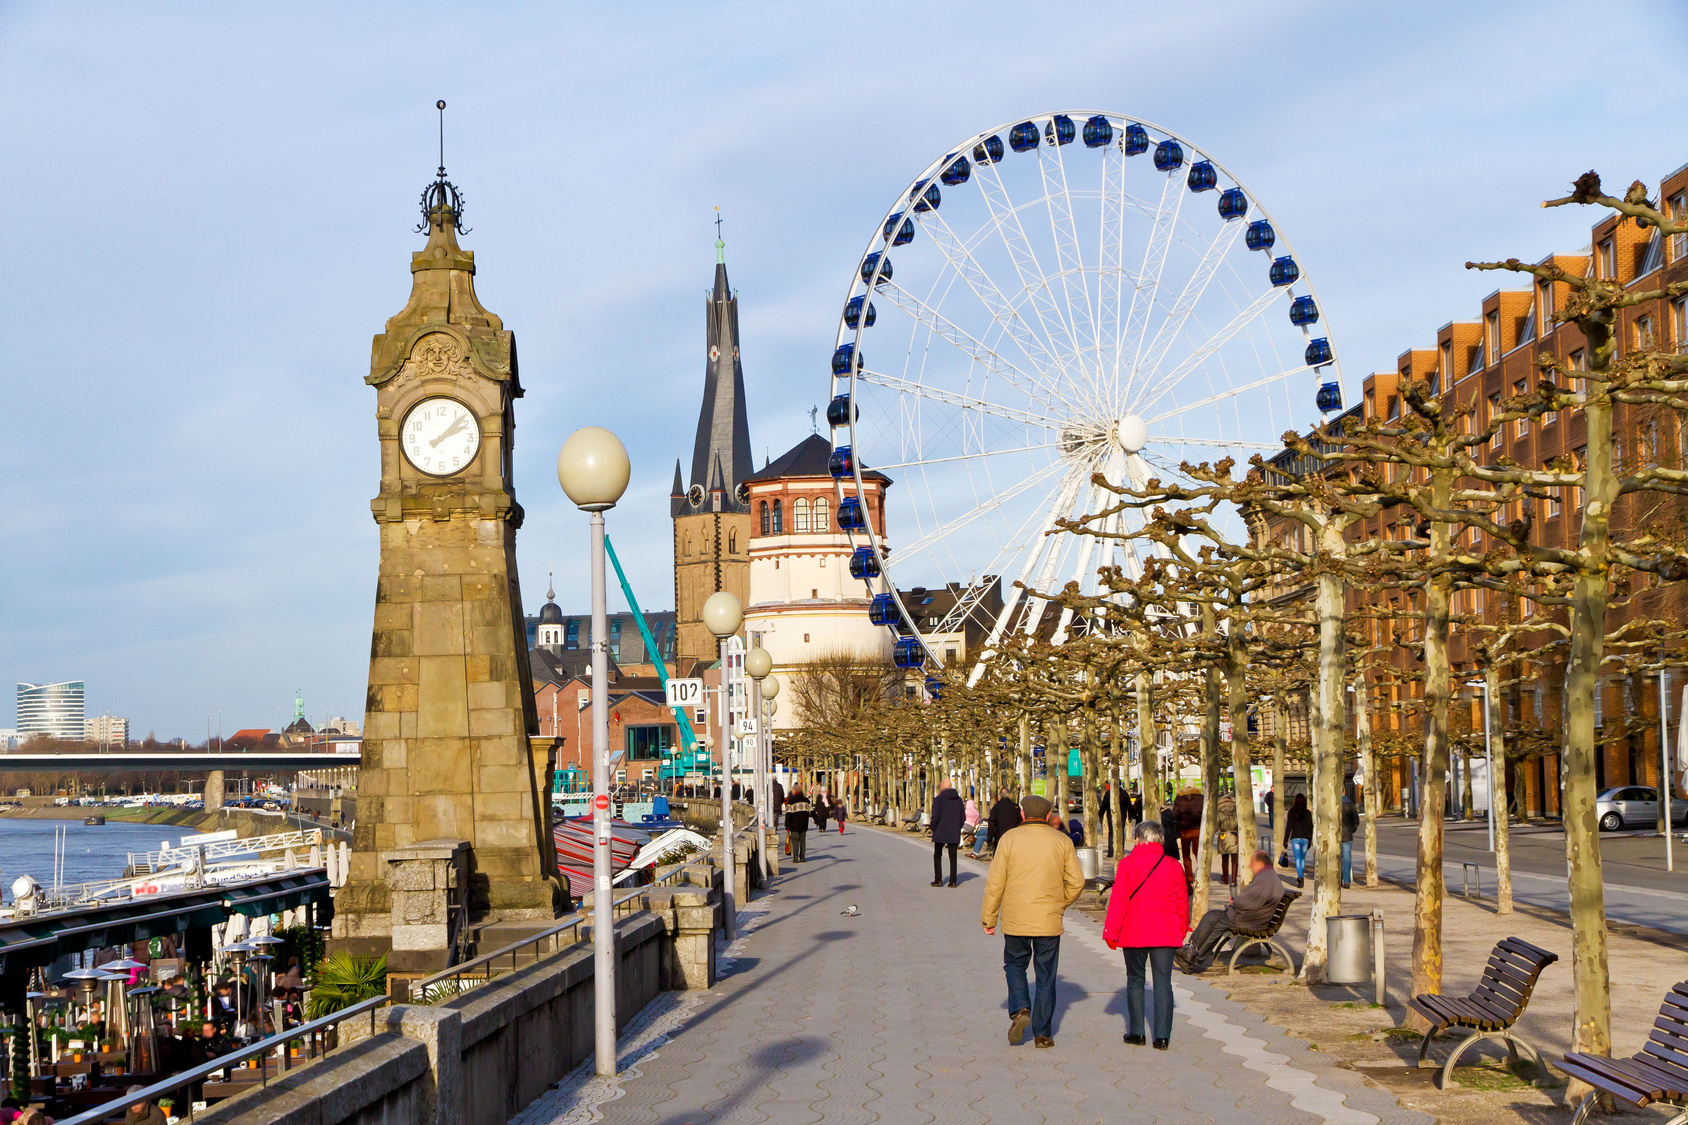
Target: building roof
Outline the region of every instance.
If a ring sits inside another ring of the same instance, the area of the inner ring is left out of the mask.
[[[724,260],[718,260],[711,294],[706,305],[706,362],[704,390],[694,445],[690,477],[691,490],[705,490],[700,504],[693,506],[689,500],[674,497],[671,502],[674,517],[696,510],[739,512],[748,511],[738,496],[738,486],[754,469],[749,439],[744,380],[740,358],[737,300],[729,285]]]
[[[746,483],[796,478],[831,478],[830,459],[833,450],[830,441],[817,434],[811,434],[779,458],[745,478]],[[863,479],[891,483],[890,478],[875,470],[868,469],[864,466],[862,472]]]
[[[553,646],[537,646],[529,652],[531,673],[536,684],[552,683],[561,685],[577,678],[588,678],[592,660],[590,648],[564,649]],[[619,674],[619,668],[612,657],[609,663],[612,684]]]

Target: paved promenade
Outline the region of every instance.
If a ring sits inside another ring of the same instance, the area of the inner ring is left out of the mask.
[[[1430,1125],[1430,1118],[1398,1107],[1394,1100],[1198,981],[1176,975],[1176,1022],[1170,1052],[1123,1046],[1124,972],[1119,954],[1106,950],[1096,923],[1070,913],[1062,946],[1054,1049],[1009,1046],[1000,937],[985,937],[978,924],[984,867],[964,861],[960,888],[930,888],[930,845],[921,838],[852,826],[847,834],[810,834],[809,863],[787,868],[771,894],[747,905],[721,981],[708,993],[666,994],[624,1032],[618,1080],[593,1078],[590,1062],[520,1115],[521,1125],[600,1121],[670,1125],[771,1122],[781,1125],[895,1123],[1198,1123],[1333,1122],[1342,1125]],[[850,903],[861,909],[858,917],[840,916]]]

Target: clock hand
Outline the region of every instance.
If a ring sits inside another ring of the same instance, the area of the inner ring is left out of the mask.
[[[431,447],[436,448],[446,438],[454,435],[465,428],[468,420],[466,416],[459,416],[456,420],[436,437],[430,440]]]

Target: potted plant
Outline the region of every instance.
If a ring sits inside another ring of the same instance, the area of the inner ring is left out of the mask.
[[[173,1125],[178,1120],[173,1111],[174,1105],[174,1099],[167,1096],[157,1100],[156,1104],[160,1110],[166,1117],[167,1121]]]
[[[314,982],[306,1001],[307,1019],[315,1020],[384,994],[387,990],[385,957],[374,960],[358,958],[346,953],[336,953],[320,962],[313,975]]]

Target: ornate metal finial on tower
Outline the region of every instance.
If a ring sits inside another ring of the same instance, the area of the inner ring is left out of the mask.
[[[464,198],[455,186],[445,178],[446,174],[443,159],[443,114],[447,103],[442,99],[435,103],[440,115],[439,135],[440,139],[440,159],[436,179],[425,188],[421,197],[421,210],[424,221],[415,228],[417,233],[425,233],[435,226],[443,227],[448,220],[457,233],[469,233],[469,228],[465,228],[461,222],[464,206]]]

